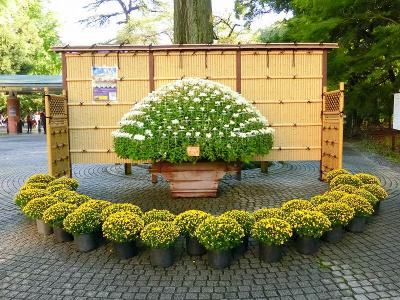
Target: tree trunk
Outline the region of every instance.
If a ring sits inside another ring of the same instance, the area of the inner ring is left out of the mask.
[[[211,44],[213,40],[212,7],[211,0],[174,0],[174,44]]]

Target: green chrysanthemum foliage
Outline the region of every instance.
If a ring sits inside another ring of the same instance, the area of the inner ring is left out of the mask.
[[[327,182],[330,183],[332,179],[339,175],[347,174],[351,174],[350,172],[344,169],[337,169],[329,171],[326,175]]]
[[[47,174],[35,174],[28,178],[25,183],[27,184],[32,183],[44,183],[48,184],[56,179],[54,177]]]
[[[358,187],[352,185],[346,184],[340,184],[331,188],[332,191],[342,191],[351,194],[356,192],[358,188]]]
[[[68,232],[74,235],[87,234],[98,232],[101,228],[101,223],[100,214],[96,210],[89,207],[82,207],[82,206],[75,210],[66,217],[63,222],[63,228]]]
[[[321,212],[326,216],[327,216],[332,225],[332,227],[340,226],[344,226],[348,224],[354,217],[355,213],[354,209],[345,203],[338,202],[332,203],[327,202],[321,204],[317,206],[317,210]]]
[[[203,221],[209,217],[211,217],[211,214],[198,210],[189,210],[184,212],[177,215],[174,219],[174,223],[180,230],[181,234],[190,237],[194,238],[194,234],[197,228]]]
[[[267,218],[256,222],[253,227],[251,231],[251,236],[258,241],[263,244],[270,245],[282,245],[287,243],[293,234],[291,225],[286,221],[281,219],[275,218]]]
[[[221,216],[216,217],[210,217],[203,221],[199,226],[195,232],[195,236],[201,245],[202,245],[208,250],[227,250],[232,249],[241,243],[245,233],[243,229],[238,222],[234,219]]]
[[[49,192],[45,190],[41,189],[24,189],[26,190],[19,191],[15,196],[15,201],[16,205],[22,208],[29,202],[34,199],[37,198],[44,197],[49,195]]]
[[[355,187],[359,187],[362,185],[362,181],[357,177],[355,175],[347,174],[343,174],[335,177],[330,181],[330,188],[333,189],[337,186],[343,184],[351,185]]]
[[[334,198],[336,202],[337,201],[339,200],[343,197],[347,195],[349,195],[349,194],[343,191],[339,191],[335,190],[333,191],[328,191],[323,194],[324,196],[328,196]]]
[[[309,237],[318,238],[322,236],[325,232],[331,228],[331,223],[328,218],[322,213],[318,211],[302,210],[296,210],[289,215],[288,220],[291,225],[296,233],[300,236],[305,237]]]
[[[372,193],[367,190],[363,188],[359,188],[354,194],[358,195],[364,198],[373,206],[375,206],[379,201],[379,199],[372,194]]]
[[[359,178],[362,182],[364,184],[377,184],[377,185],[381,186],[381,182],[379,178],[373,175],[365,173],[358,173],[354,175]]]
[[[133,241],[138,239],[140,233],[144,227],[144,221],[136,214],[129,211],[119,211],[108,216],[108,217],[103,224],[102,227],[103,234],[106,239],[117,243],[121,243]]]
[[[49,184],[50,186],[55,185],[62,184],[70,186],[72,190],[76,190],[78,188],[79,184],[78,180],[74,178],[64,177],[62,177],[54,180]]]
[[[27,183],[23,185],[20,189],[20,191],[28,189],[45,189],[49,186],[48,185],[47,183],[37,182],[33,182],[31,183]]]
[[[374,211],[373,206],[369,203],[367,199],[358,195],[352,194],[353,195],[348,195],[343,197],[339,200],[340,202],[345,203],[354,209],[356,218],[357,217],[367,217],[373,214]]]
[[[264,219],[273,218],[284,219],[288,216],[287,215],[281,208],[263,208],[256,210],[253,214],[255,221],[258,221]]]
[[[42,219],[43,214],[45,211],[47,209],[53,205],[59,202],[59,200],[51,196],[46,196],[44,197],[36,198],[30,201],[24,206],[22,210],[24,214],[28,217],[32,219]]]
[[[381,201],[385,200],[388,196],[388,195],[384,188],[376,184],[364,184],[366,185],[362,185],[362,188],[370,192],[371,193]]]
[[[141,208],[133,204],[129,203],[116,203],[108,206],[103,209],[101,213],[101,218],[103,222],[112,214],[116,213],[117,212],[125,211],[130,212],[139,216],[140,217],[144,216],[143,215]]]
[[[61,228],[63,227],[63,222],[66,217],[71,213],[79,207],[77,205],[61,202],[53,205],[46,209],[43,214],[43,221],[49,225]]]
[[[310,201],[314,206],[317,206],[323,203],[335,202],[336,200],[336,198],[332,196],[328,195],[316,195],[311,198]]]
[[[148,211],[143,215],[143,219],[146,225],[157,221],[165,221],[170,222],[174,221],[175,215],[169,211],[167,210],[163,210],[153,209],[149,211]]]
[[[75,205],[79,206],[88,201],[93,199],[86,195],[80,194],[75,191],[65,190],[59,190],[54,193],[53,196],[60,200],[60,201],[71,204],[75,204]]]
[[[273,131],[269,126],[267,120],[247,101],[243,97],[226,86],[211,81],[195,78],[188,78],[173,82],[153,92],[133,107],[131,111],[124,115],[120,123],[121,128],[113,132],[115,152],[121,157],[136,160],[168,161],[172,163],[193,162],[200,160],[213,161],[248,161],[256,155],[266,155],[272,147],[273,139],[272,135]],[[186,148],[191,145],[198,145],[200,149],[200,157],[195,157],[188,156]]]
[[[79,208],[89,208],[94,209],[97,213],[101,214],[101,213],[104,209],[112,204],[111,202],[104,200],[96,200],[93,199],[89,200],[80,205]]]
[[[180,232],[179,228],[172,222],[166,221],[157,221],[146,225],[142,231],[140,235],[141,239],[145,245],[149,247],[154,249],[158,249],[169,248],[175,244],[179,238]]]
[[[297,210],[314,210],[315,208],[311,202],[307,200],[303,199],[292,199],[282,204],[282,205],[281,209],[288,215]]]
[[[246,236],[249,236],[253,225],[254,225],[255,220],[252,214],[249,212],[242,210],[231,210],[222,214],[221,216],[231,218],[236,220],[243,229],[244,231]]]
[[[52,194],[58,191],[63,190],[72,190],[72,189],[69,185],[61,184],[56,184],[54,185],[50,185],[45,189],[48,191]]]

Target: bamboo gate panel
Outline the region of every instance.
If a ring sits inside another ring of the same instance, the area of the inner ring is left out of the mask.
[[[113,143],[111,132],[118,128],[118,122],[127,111],[151,91],[169,82],[186,77],[198,77],[220,82],[239,92],[255,106],[269,121],[275,132],[274,147],[268,155],[255,157],[257,161],[322,160],[322,97],[323,87],[326,83],[326,54],[328,49],[335,48],[336,44],[323,46],[317,44],[266,45],[228,46],[224,45],[206,46],[194,45],[190,47],[173,46],[145,47],[95,47],[55,48],[57,52],[62,52],[65,87],[68,92],[68,104],[71,163],[126,163],[131,162],[117,157],[113,150]],[[103,102],[93,100],[92,73],[92,66],[110,67],[118,66],[117,101]]]
[[[343,119],[344,97],[344,83],[341,83],[339,90],[328,92],[324,88],[323,99],[323,117],[322,140],[321,174],[321,178],[325,181],[326,173],[330,171],[330,170],[342,168],[343,142]]]
[[[67,103],[67,97],[64,95],[49,95],[46,88],[45,93],[46,126],[46,134],[48,153],[48,166],[49,174],[55,177],[67,176],[71,178],[71,164],[69,150],[68,114]]]

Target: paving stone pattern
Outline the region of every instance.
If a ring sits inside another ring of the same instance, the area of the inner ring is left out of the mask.
[[[351,145],[345,145],[345,167],[355,171],[371,172],[379,176],[390,194],[390,198],[382,204],[381,214],[374,218],[364,234],[346,234],[344,240],[338,244],[324,243],[316,256],[306,256],[298,253],[289,245],[281,262],[270,264],[258,260],[256,244],[252,242],[250,249],[244,256],[236,258],[231,267],[224,270],[217,270],[207,267],[206,257],[188,257],[182,249],[182,242],[177,253],[177,261],[174,266],[166,269],[154,268],[150,265],[148,252],[144,251],[131,260],[120,260],[112,252],[110,243],[90,253],[81,253],[75,250],[73,243],[57,244],[52,237],[42,237],[37,234],[35,225],[27,221],[13,203],[13,196],[26,178],[35,173],[48,171],[44,136],[24,136],[0,136],[0,299],[221,299],[383,299],[400,299],[400,240],[399,177],[398,168],[380,160],[372,160],[369,155],[361,153]],[[134,167],[132,176],[124,176],[122,165],[74,165],[74,176],[80,180],[79,191],[98,199],[106,199],[116,202],[131,202],[141,206],[145,210],[153,208],[166,208],[176,213],[192,208],[205,210],[217,214],[229,209],[240,208],[249,210],[280,205],[284,201],[292,198],[309,197],[324,191],[328,187],[318,180],[319,167],[317,162],[291,162],[287,163],[275,163],[268,174],[261,174],[259,169],[244,171],[241,182],[228,176],[223,179],[220,189],[220,196],[215,199],[170,199],[167,183],[162,178],[158,184],[153,185],[145,167]]]

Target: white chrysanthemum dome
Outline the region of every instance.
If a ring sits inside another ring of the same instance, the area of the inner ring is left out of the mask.
[[[239,94],[228,87],[212,81],[195,78],[186,78],[166,85],[151,93],[125,114],[120,122],[121,129],[113,132],[115,150],[120,157],[135,160],[167,161],[176,163],[200,160],[214,161],[218,160],[227,161],[247,161],[259,154],[267,154],[272,146],[272,137],[273,129],[269,127],[267,120],[245,99]],[[186,147],[194,145],[200,146],[200,157],[188,157]]]

